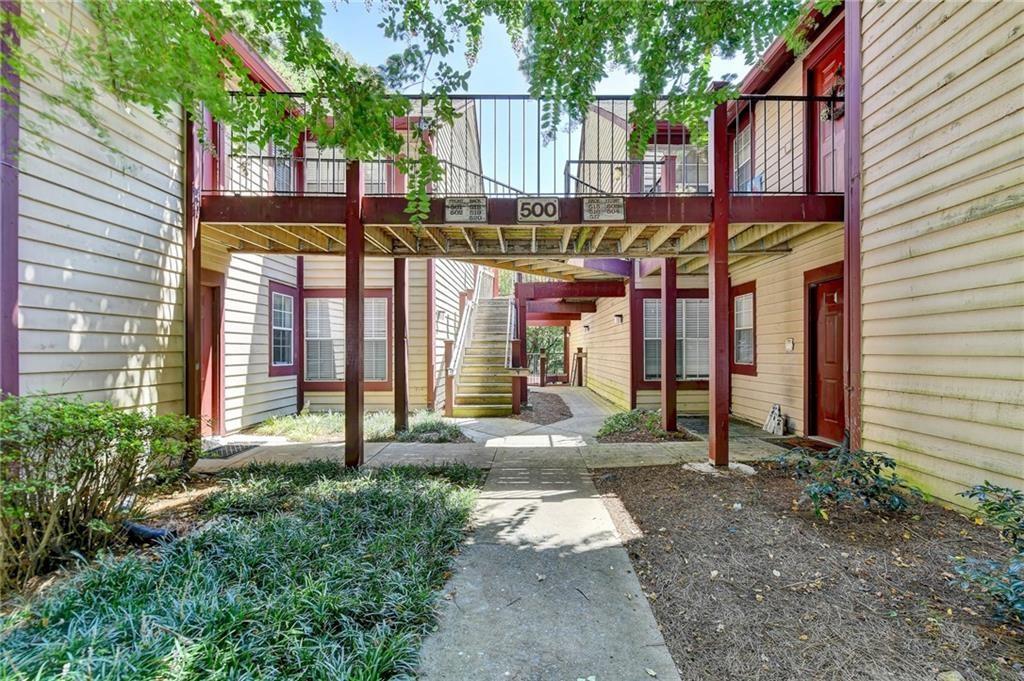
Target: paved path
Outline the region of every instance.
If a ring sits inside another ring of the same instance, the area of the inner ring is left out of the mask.
[[[557,681],[593,677],[598,681],[650,681],[649,668],[663,681],[679,677],[626,552],[588,473],[585,460],[576,448],[519,450],[515,459],[497,456],[477,505],[476,530],[456,562],[453,578],[446,586],[439,629],[425,640],[418,677],[425,681],[473,681],[478,680]]]

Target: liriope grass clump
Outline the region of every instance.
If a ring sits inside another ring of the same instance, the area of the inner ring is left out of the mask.
[[[343,679],[386,679],[412,672],[420,639],[433,623],[435,600],[465,529],[483,472],[461,466],[426,468],[400,467],[371,472],[353,472],[331,462],[257,466],[226,475],[224,488],[205,501],[205,520],[198,530],[149,554],[102,558],[47,595],[24,605],[0,621],[0,679],[80,678],[197,680],[246,678]]]

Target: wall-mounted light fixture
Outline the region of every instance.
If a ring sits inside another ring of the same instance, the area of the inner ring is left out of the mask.
[[[588,325],[584,325],[583,328],[584,332],[589,332],[590,330],[590,326]]]
[[[620,325],[624,322],[624,315],[622,314],[614,314],[613,316],[615,324]]]

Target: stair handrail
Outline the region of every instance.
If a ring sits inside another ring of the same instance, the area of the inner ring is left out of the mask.
[[[475,313],[482,294],[482,285],[484,267],[476,268],[472,297],[466,303],[461,317],[450,364],[446,369],[448,376],[452,378],[452,392],[457,394],[458,381],[469,339]],[[449,397],[454,400],[454,394]]]
[[[506,327],[505,368],[510,369],[514,368],[512,360],[512,343],[516,328],[515,324],[516,320],[516,312],[515,297],[511,295],[508,299]]]

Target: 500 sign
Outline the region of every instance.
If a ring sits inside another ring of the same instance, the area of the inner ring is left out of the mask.
[[[532,222],[557,222],[559,219],[559,203],[556,197],[542,198],[532,197],[534,198],[517,198],[517,221],[521,223]]]

